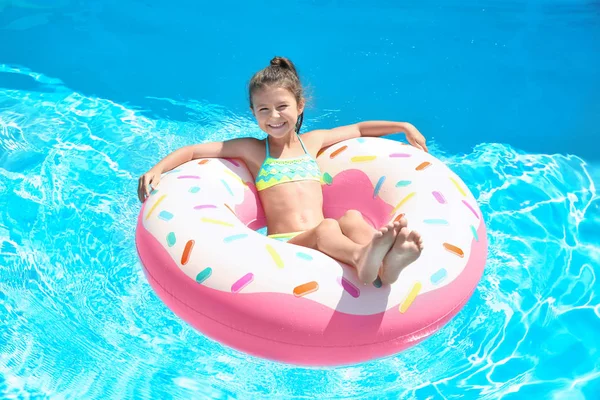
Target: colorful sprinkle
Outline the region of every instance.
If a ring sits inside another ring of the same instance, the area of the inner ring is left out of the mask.
[[[247,183],[242,180],[241,177],[232,172],[228,169],[227,169],[223,171],[231,177],[235,179],[242,184],[242,185],[247,186]]]
[[[424,162],[420,164],[416,167],[417,172],[418,171],[421,171],[432,165],[430,162]]]
[[[225,204],[224,205],[235,217],[236,215],[235,211],[229,206],[230,205]]]
[[[248,273],[234,283],[231,287],[231,292],[233,293],[237,293],[240,291],[250,283],[252,282],[254,278],[254,274],[252,273]]]
[[[422,287],[422,285],[420,282],[416,282],[411,289],[408,295],[404,301],[401,304],[399,309],[400,313],[405,313],[411,305],[419,293]]]
[[[382,176],[378,181],[374,189],[374,191],[373,198],[377,197],[378,194],[386,178],[385,176]]]
[[[403,198],[396,206],[392,211],[391,213],[392,215],[396,213],[396,211],[410,199],[416,194],[416,192],[412,192]]]
[[[394,158],[406,158],[411,157],[411,154],[403,153],[393,153],[389,155],[389,157]]]
[[[356,139],[358,140],[357,141],[360,143],[364,143],[365,141],[365,139],[361,137]]]
[[[379,276],[378,276],[374,282],[373,281],[373,286],[377,288],[381,288],[382,284],[382,282]]]
[[[327,148],[324,148],[320,149],[317,153],[317,157],[319,157],[324,152],[328,149]]]
[[[225,243],[229,243],[238,240],[248,237],[248,234],[236,234],[238,235],[233,235],[226,237],[223,239]]]
[[[357,298],[360,296],[360,291],[358,287],[357,287],[344,277],[338,277],[338,283],[343,287],[345,291],[349,293],[352,297]]]
[[[229,162],[235,166],[238,167],[241,165],[236,161],[232,159],[226,158],[225,160]]]
[[[314,258],[310,255],[306,253],[302,252],[298,252],[297,251],[296,256],[307,261],[312,261],[313,259]]]
[[[204,269],[199,273],[197,274],[196,278],[196,282],[200,283],[201,284],[202,283],[212,275],[212,268],[208,267]]]
[[[153,205],[146,216],[146,220],[150,217],[153,212],[158,206],[166,197],[168,195],[162,195]]]
[[[375,160],[378,157],[374,155],[372,156],[356,156],[351,158],[351,162],[356,162],[354,163],[363,162],[367,162]]]
[[[427,224],[440,225],[448,225],[448,221],[444,219],[425,219],[423,222]]]
[[[477,218],[478,220],[479,218],[479,216],[475,210],[467,201],[463,200],[462,199],[463,204],[465,204]]]
[[[441,193],[437,191],[433,191],[432,194],[437,201],[441,204],[446,204],[447,202],[445,198]]]
[[[446,269],[442,268],[431,275],[430,279],[432,284],[437,285],[447,277],[447,273]]]
[[[466,196],[466,194],[465,192],[460,185],[454,178],[450,177],[450,179],[455,186],[458,190],[463,196]]]
[[[462,258],[463,256],[464,258],[464,254],[463,250],[456,246],[448,243],[444,243],[443,245],[445,249],[454,254]]]
[[[202,160],[198,162],[199,165],[203,165],[209,162],[211,160],[205,159]]]
[[[159,191],[157,189],[153,189],[150,193],[150,195],[154,195]]]
[[[195,210],[208,209],[212,209],[216,208],[216,205],[213,205],[207,204],[205,205],[198,205],[194,207]]]
[[[398,222],[406,215],[403,213],[399,213],[401,214],[398,214],[395,218],[393,222]]]
[[[177,179],[201,179],[200,176],[194,175],[180,175],[182,176],[178,176]]]
[[[167,211],[164,210],[159,213],[158,218],[159,218],[165,221],[168,221],[172,219],[174,215],[171,213]]]
[[[234,195],[231,189],[225,180],[221,179],[221,181],[231,196],[233,196]]]
[[[327,185],[331,185],[333,180],[332,176],[328,173],[326,171],[323,175],[323,180]]]
[[[272,258],[278,268],[283,268],[284,266],[283,260],[273,247],[267,243],[266,248],[266,249]]]
[[[407,186],[411,184],[411,181],[409,180],[402,180],[398,182],[397,182],[395,186],[398,187],[403,187]]]
[[[175,170],[168,171],[163,174],[166,175],[167,175],[179,172],[182,170],[180,169],[173,169]]]
[[[191,193],[197,193],[200,189],[200,187],[196,186],[194,186],[189,189],[190,194]]]
[[[209,223],[226,226],[229,227],[233,227],[234,225],[234,224],[219,220],[204,217],[200,219],[203,222]]]
[[[181,259],[181,263],[182,265],[186,265],[189,260],[190,255],[195,243],[195,241],[194,240],[190,240],[186,243]]]
[[[479,239],[477,231],[473,225],[470,226],[470,227],[473,235],[476,241],[479,242]]]
[[[316,281],[312,281],[298,286],[294,288],[293,292],[296,297],[300,297],[314,292],[318,290],[318,284]]]
[[[176,236],[174,232],[170,232],[167,236],[166,238],[168,246],[171,247],[175,245],[176,243]]]
[[[330,159],[332,159],[336,157],[341,153],[347,149],[349,147],[345,145],[340,148],[334,151],[330,154]]]

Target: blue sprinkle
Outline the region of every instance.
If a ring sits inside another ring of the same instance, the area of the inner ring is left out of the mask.
[[[164,210],[160,212],[158,216],[161,219],[167,221],[171,220],[173,218],[173,214],[167,211],[164,211]]]
[[[212,273],[212,269],[209,267],[207,267],[199,273],[198,273],[196,277],[196,281],[199,283],[203,283],[206,279],[210,277]]]
[[[176,237],[174,232],[170,232],[167,236],[167,243],[169,247],[172,247],[176,242]]]
[[[150,195],[153,195],[157,193],[159,191],[157,189],[153,189],[150,193]]]
[[[448,221],[444,219],[425,219],[423,222],[427,224],[444,225],[448,225]]]
[[[375,187],[374,191],[373,198],[377,197],[378,194],[386,178],[385,176],[382,176],[378,181]]]
[[[403,187],[407,186],[411,184],[411,181],[407,180],[401,180],[403,181],[399,181],[396,185],[396,187]]]
[[[357,140],[359,143],[363,143],[365,140],[365,139],[361,137],[362,138],[358,138]]]
[[[245,238],[249,235],[247,234],[236,234],[238,235],[234,235],[226,237],[223,239],[225,243],[228,243],[237,240]]]
[[[176,169],[174,170],[169,171],[165,173],[163,174],[166,175],[174,173],[181,171],[180,169]]]
[[[380,277],[378,276],[374,282],[373,281],[373,285],[377,288],[381,288],[382,284]]]
[[[474,227],[474,226],[471,225],[470,227],[473,235],[476,241],[479,242],[479,240],[478,236],[477,231]]]
[[[196,186],[194,186],[189,189],[190,194],[191,193],[197,193],[200,189],[200,187]]]
[[[305,260],[309,261],[313,260],[313,257],[310,255],[306,253],[302,252],[298,252],[297,251],[296,256]]]
[[[232,197],[234,195],[231,189],[225,180],[221,179],[221,181]]]
[[[430,278],[432,284],[436,285],[445,279],[447,275],[447,273],[446,269],[442,268],[441,268],[433,274]]]

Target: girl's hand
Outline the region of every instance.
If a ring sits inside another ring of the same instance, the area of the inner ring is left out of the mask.
[[[426,144],[426,140],[424,136],[417,130],[417,128],[410,124],[406,128],[405,134],[408,141],[411,145],[420,149],[428,153],[428,150]]]
[[[138,196],[139,200],[143,203],[150,193],[150,188],[155,189],[158,185],[162,176],[159,170],[151,169],[139,178],[138,185]]]

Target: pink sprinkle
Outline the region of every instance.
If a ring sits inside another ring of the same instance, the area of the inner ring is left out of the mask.
[[[437,191],[432,192],[432,193],[436,200],[441,204],[446,204],[446,200],[443,195],[439,192]]]
[[[410,154],[404,153],[393,153],[389,155],[389,157],[398,158],[406,158],[411,156]]]
[[[234,166],[238,167],[240,166],[238,162],[232,159],[227,158],[226,160],[233,164]]]
[[[206,209],[212,209],[217,207],[214,205],[198,205],[194,207],[195,210]]]
[[[253,281],[254,277],[253,273],[248,273],[245,275],[237,281],[231,286],[231,292],[233,293],[237,293]]]
[[[178,176],[177,179],[202,179],[198,176],[194,175],[180,175],[182,176]]]
[[[479,216],[475,210],[469,203],[464,200],[461,201],[472,211],[475,216],[479,219]]]
[[[338,282],[352,297],[357,298],[360,296],[360,290],[353,284],[345,278],[343,277],[338,277]]]

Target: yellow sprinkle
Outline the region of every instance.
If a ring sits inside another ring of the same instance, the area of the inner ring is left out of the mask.
[[[224,172],[238,181],[245,186],[247,186],[247,184],[237,175],[231,172],[230,170],[226,169]]]
[[[283,260],[282,260],[280,256],[276,251],[271,245],[267,244],[266,247],[267,250],[273,259],[275,263],[278,268],[283,268],[284,266]]]
[[[351,162],[364,162],[371,161],[376,159],[376,156],[356,156],[351,158]]]
[[[166,196],[167,195],[162,195],[154,204],[149,211],[146,216],[146,220],[150,217],[153,212],[157,207],[164,199]]]
[[[234,224],[219,220],[204,217],[200,219],[203,222],[221,225],[229,227],[233,227],[234,225]]]
[[[394,215],[399,208],[417,193],[415,192],[413,192],[409,194],[399,202],[393,210],[392,209],[391,215]]]
[[[459,191],[463,196],[466,196],[466,194],[459,184],[454,178],[450,177],[450,179]]]
[[[399,309],[400,313],[405,313],[411,305],[417,296],[420,291],[422,287],[422,285],[420,282],[416,282],[411,289],[408,295],[404,301],[401,304]]]

